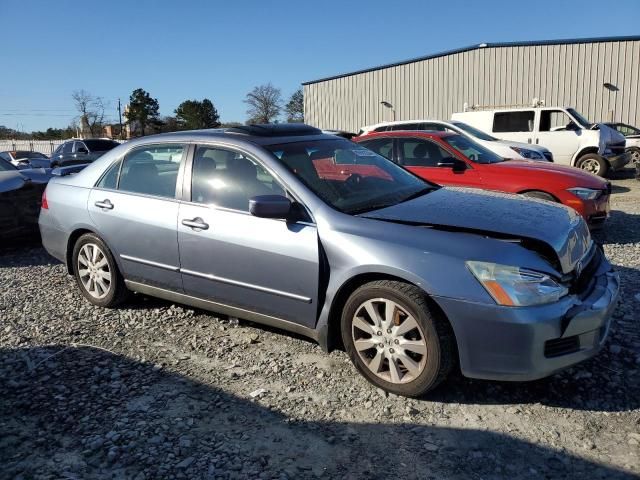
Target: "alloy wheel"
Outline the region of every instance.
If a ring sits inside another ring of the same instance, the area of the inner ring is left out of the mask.
[[[598,174],[600,169],[600,165],[598,161],[596,159],[590,158],[583,161],[580,166],[583,169],[589,172],[597,175]]]
[[[636,164],[640,164],[640,149],[635,149],[631,151],[631,162]]]
[[[93,243],[88,243],[82,246],[78,254],[77,262],[78,274],[83,286],[89,295],[96,299],[102,299],[108,294],[111,288],[112,278],[106,255],[99,246]]]
[[[398,384],[409,382],[416,379],[423,372],[427,359],[427,344],[423,331],[414,317],[396,302],[383,298],[378,298],[365,301],[357,308],[352,321],[352,337],[355,348],[362,361],[370,371],[385,381]]]

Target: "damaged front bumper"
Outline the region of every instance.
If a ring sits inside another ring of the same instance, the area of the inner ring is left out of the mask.
[[[599,264],[586,290],[567,296],[555,303],[530,307],[506,307],[498,305],[481,304],[441,297],[434,298],[450,320],[456,336],[462,373],[468,377],[486,379],[524,381],[542,378],[596,355],[604,343],[608,334],[611,316],[618,302],[620,278],[603,255],[599,255]]]

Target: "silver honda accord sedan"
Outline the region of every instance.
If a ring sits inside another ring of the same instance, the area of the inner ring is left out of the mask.
[[[369,150],[347,140],[301,125],[262,125],[146,136],[119,146],[77,174],[55,178],[46,188],[39,222],[44,246],[50,254],[64,262],[85,298],[94,305],[111,308],[121,304],[132,291],[285,329],[315,339],[326,350],[343,346],[357,368],[371,383],[396,394],[418,397],[437,385],[458,364],[464,376],[487,379],[528,380],[542,377],[595,355],[604,343],[619,291],[619,278],[591,237],[584,221],[571,209],[544,201],[469,189],[443,188],[423,180]]]

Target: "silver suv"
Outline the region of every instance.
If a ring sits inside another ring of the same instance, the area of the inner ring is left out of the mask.
[[[85,298],[96,306],[115,307],[132,291],[260,322],[311,337],[328,350],[342,344],[361,373],[375,385],[400,395],[419,396],[440,383],[456,364],[469,377],[514,380],[536,379],[593,356],[604,343],[618,295],[618,279],[580,216],[564,206],[504,194],[438,186],[425,181],[375,153],[349,141],[304,125],[267,125],[167,134],[141,138],[116,148],[76,175],[54,178],[47,187],[39,220],[43,243],[48,252],[65,263]]]

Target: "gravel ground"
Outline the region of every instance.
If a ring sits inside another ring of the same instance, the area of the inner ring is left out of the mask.
[[[316,344],[285,333],[136,295],[122,310],[105,310],[88,305],[63,267],[38,247],[14,248],[0,252],[0,478],[24,479],[165,478],[385,478],[479,479],[506,478],[640,478],[640,185],[627,171],[614,180],[613,212],[605,233],[597,235],[623,278],[622,302],[614,315],[611,337],[598,357],[547,379],[529,383],[504,383],[468,380],[456,374],[424,400],[408,400],[378,391],[358,375],[343,352],[324,354]]]

